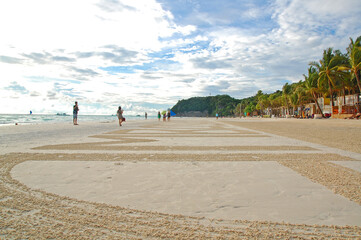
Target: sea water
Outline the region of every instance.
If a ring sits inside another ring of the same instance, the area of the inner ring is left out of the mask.
[[[64,122],[68,122],[72,123],[73,119],[73,115],[67,115],[45,114],[0,114],[0,126],[19,124],[32,124],[51,123]],[[107,122],[118,121],[117,116],[115,115],[78,115],[78,123],[85,122]],[[144,119],[144,116],[141,116],[125,116],[126,120]],[[148,116],[148,118],[154,118],[156,117]]]

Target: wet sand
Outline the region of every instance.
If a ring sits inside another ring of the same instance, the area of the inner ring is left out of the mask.
[[[361,237],[361,153],[361,121],[341,120],[253,119],[173,119],[169,122],[160,122],[153,120],[128,122],[121,128],[114,123],[90,124],[75,126],[67,124],[55,124],[43,126],[10,126],[1,132],[1,161],[0,202],[1,210],[0,237],[19,238],[133,238],[225,238],[310,238],[314,237],[357,238]]]

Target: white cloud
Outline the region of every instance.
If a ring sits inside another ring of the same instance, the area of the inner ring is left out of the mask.
[[[0,25],[3,32],[0,42],[2,46],[6,45],[10,45],[25,51],[38,51],[50,49],[66,49],[68,52],[73,51],[82,51],[91,50],[100,46],[115,44],[129,49],[133,48],[158,49],[161,47],[157,37],[168,37],[177,32],[187,34],[194,30],[192,26],[186,26],[182,27],[174,25],[170,20],[173,16],[168,12],[162,10],[159,4],[154,1],[149,0],[139,1],[129,1],[125,3],[117,3],[114,1],[104,1],[99,4],[104,4],[113,3],[113,5],[126,6],[118,11],[106,11],[97,5],[98,1],[94,0],[80,0],[76,1],[66,0],[55,0],[51,1],[43,0],[26,1],[26,0],[0,1]],[[113,9],[116,6],[108,6]]]
[[[271,92],[281,88],[285,82],[298,81],[306,71],[308,62],[319,59],[324,48],[335,47],[344,51],[349,42],[349,37],[356,38],[361,31],[359,21],[361,2],[357,0],[329,1],[278,0],[269,5],[257,6],[255,1],[230,2],[225,1],[215,2],[204,8],[203,4],[189,4],[195,8],[173,13],[162,5],[154,0],[79,0],[75,1],[67,0],[0,1],[0,27],[2,34],[0,41],[0,108],[2,112],[27,112],[30,108],[46,112],[70,112],[74,100],[80,100],[82,114],[112,114],[118,105],[125,105],[131,113],[135,113],[166,106],[170,107],[180,99],[196,96],[221,93],[240,98],[253,95],[260,89],[265,92]],[[210,9],[216,5],[220,9]],[[200,21],[199,16],[207,17]],[[175,1],[167,0],[170,5]]]

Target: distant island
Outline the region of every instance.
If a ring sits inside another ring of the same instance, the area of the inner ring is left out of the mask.
[[[221,116],[227,116],[234,115],[236,107],[242,100],[240,100],[233,98],[228,95],[219,95],[215,96],[199,97],[194,97],[184,100],[184,99],[177,102],[177,104],[170,109],[177,114],[177,117],[206,117],[215,116],[217,112]]]

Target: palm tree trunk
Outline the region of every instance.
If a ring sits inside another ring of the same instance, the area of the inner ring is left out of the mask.
[[[355,69],[354,73],[356,77],[358,86],[359,88],[360,94],[361,92],[361,85],[360,80],[358,74],[358,73]]]
[[[333,112],[334,101],[333,103],[333,95],[332,86],[330,80],[328,80],[329,86],[329,90],[330,94],[331,106]]]
[[[361,93],[361,86],[359,77],[358,73],[359,72],[355,70],[355,74],[356,78],[360,93]],[[359,107],[356,107],[358,114],[360,112],[359,109]],[[359,97],[357,97],[357,98],[359,102]]]
[[[285,100],[286,98],[286,115],[289,115],[289,110],[288,99],[286,96]]]
[[[318,108],[322,115],[322,118],[324,118],[324,115],[321,109],[317,100],[317,98],[315,94],[316,93],[313,93],[313,97],[316,104]]]
[[[330,78],[331,77],[327,76],[329,88],[330,95],[331,107],[331,115],[333,115],[334,105],[333,96],[332,85],[330,79]]]
[[[361,94],[361,89],[360,78],[358,74],[358,72],[355,68],[354,73],[356,77],[357,85],[360,92]],[[360,112],[359,106],[356,107],[357,113],[361,113]],[[357,96],[357,101],[360,105],[359,98],[359,93]],[[355,107],[355,102],[354,105]]]

